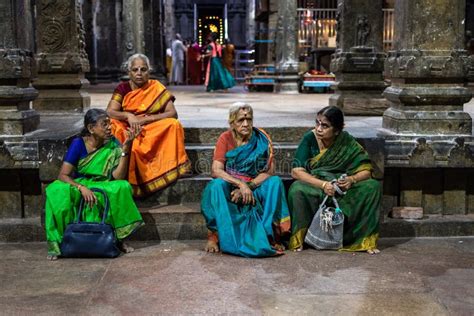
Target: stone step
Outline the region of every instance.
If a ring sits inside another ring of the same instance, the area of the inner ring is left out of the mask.
[[[199,128],[197,127],[187,127],[184,129],[185,135],[185,142],[192,144],[215,144],[220,134],[228,130],[228,128],[212,127]],[[288,126],[290,127],[265,127],[264,129],[270,136],[273,142],[294,143],[299,143],[302,137],[311,127]]]
[[[186,151],[192,163],[192,173],[196,175],[210,175],[211,168],[214,149],[214,144],[206,144],[186,143]],[[273,144],[276,173],[284,175],[289,175],[291,172],[291,168],[294,155],[298,145],[297,143],[279,142],[274,142]],[[384,144],[382,140],[374,138],[358,138],[359,143],[366,149],[373,162],[375,170],[375,177],[378,179],[382,179],[383,175],[384,159]]]
[[[164,205],[152,208],[140,207],[146,225],[131,237],[135,240],[180,240],[205,239],[206,233],[205,221],[200,212],[199,203],[186,203],[182,205]],[[385,218],[380,227],[380,237],[385,238],[412,237],[436,237],[459,236],[474,236],[474,214],[467,215],[428,216],[420,220],[397,220]],[[45,234],[40,217],[38,217],[26,219],[0,219],[0,242],[24,242],[45,241]]]
[[[191,177],[179,179],[177,182],[164,189],[145,198],[136,199],[136,203],[139,208],[150,208],[159,207],[162,205],[177,205],[189,203],[197,203],[201,201],[202,192],[207,184],[212,178],[209,176],[199,175]],[[293,180],[288,176],[281,176],[286,188],[288,189]]]
[[[195,175],[210,175],[213,157],[214,148],[214,144],[186,144],[186,151],[192,163],[192,173]],[[284,174],[289,175],[291,172],[291,167],[294,155],[297,148],[297,144],[287,143],[274,143],[274,150],[275,172],[279,174]]]
[[[157,207],[139,207],[146,225],[139,230],[133,237],[134,240],[182,240],[205,239],[207,232],[204,218],[200,212],[200,203],[186,203],[179,205],[161,205]]]

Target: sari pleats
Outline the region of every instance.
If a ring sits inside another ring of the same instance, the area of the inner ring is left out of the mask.
[[[181,176],[189,172],[191,165],[186,154],[184,146],[184,131],[179,121],[173,118],[168,118],[145,125],[140,135],[134,140],[129,163],[129,174],[128,179],[133,189],[134,196],[142,196],[164,188],[175,181]],[[113,132],[122,143],[125,139],[125,132],[129,125],[125,122],[113,120]]]
[[[224,252],[245,257],[266,257],[278,254],[272,243],[278,241],[281,235],[289,232],[291,227],[288,207],[283,184],[280,178],[276,176],[271,176],[252,192],[257,202],[254,206],[231,202],[231,192],[234,188],[231,184],[221,179],[214,179],[205,188],[201,202],[201,211],[206,220],[208,230],[218,233],[220,249]],[[230,151],[226,155],[226,168],[232,168],[237,176],[252,179],[265,169],[272,158],[271,143],[263,131],[254,129],[251,140],[247,144]]]

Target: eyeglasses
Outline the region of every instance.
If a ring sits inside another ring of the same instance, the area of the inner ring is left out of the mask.
[[[109,128],[111,125],[111,121],[109,119],[105,119],[101,121],[96,124],[97,126],[102,128],[105,129]]]
[[[324,130],[331,128],[332,126],[328,124],[324,123],[320,122],[322,121],[317,120],[315,122],[316,124],[316,128],[322,127],[321,128]]]
[[[135,68],[131,68],[131,72],[134,72],[135,73],[139,71],[142,72],[148,72],[148,68],[146,67],[133,67]]]

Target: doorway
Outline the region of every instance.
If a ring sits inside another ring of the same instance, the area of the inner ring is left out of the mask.
[[[197,38],[199,45],[205,45],[207,38],[209,34],[214,32],[219,35],[219,43],[222,44],[226,33],[225,30],[225,13],[224,6],[197,6],[197,19],[196,23],[197,27]]]

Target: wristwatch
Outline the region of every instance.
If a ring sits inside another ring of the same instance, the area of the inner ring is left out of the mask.
[[[122,150],[121,155],[121,157],[125,157],[129,155],[129,153],[127,152],[123,152]]]

